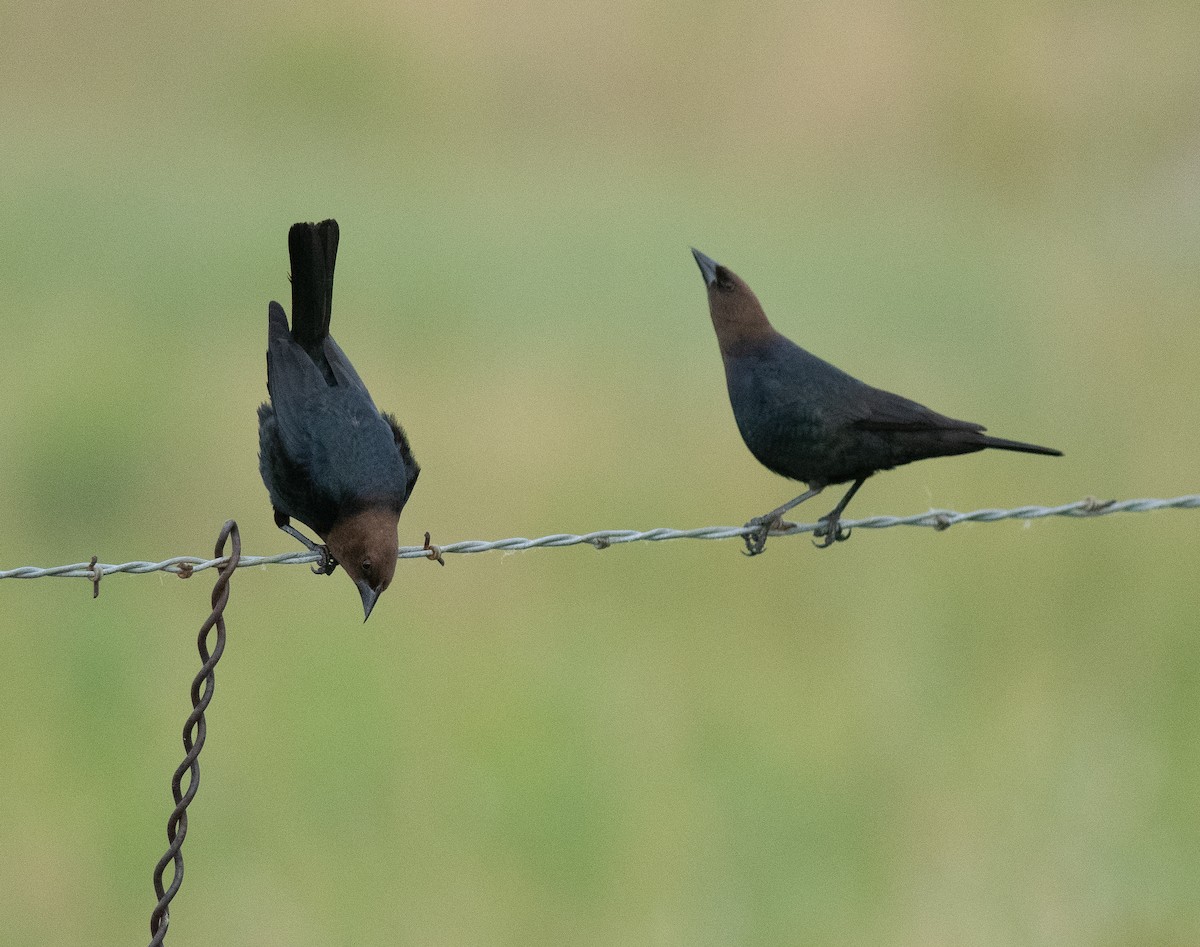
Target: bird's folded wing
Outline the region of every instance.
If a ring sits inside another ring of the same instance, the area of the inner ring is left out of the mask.
[[[331,336],[327,336],[324,341],[324,352],[326,360],[339,386],[355,389],[361,393],[371,405],[375,407],[373,400],[366,386],[348,358]]]
[[[877,389],[872,389],[856,404],[851,423],[858,430],[878,432],[915,432],[943,430],[985,431],[984,426],[976,423],[954,419],[940,414],[914,401]]]
[[[267,381],[271,404],[285,451],[295,462],[307,457],[311,444],[310,412],[315,400],[328,388],[319,370],[299,344],[294,341],[287,329],[286,317],[278,303],[272,303],[269,313],[269,342],[267,354]]]
[[[405,468],[406,476],[406,497],[410,495],[420,473],[420,467],[414,456],[408,441],[407,435],[393,414],[385,412],[382,416],[392,432],[393,438]]]

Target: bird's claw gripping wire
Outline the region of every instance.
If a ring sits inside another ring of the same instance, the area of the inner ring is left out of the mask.
[[[744,527],[749,528],[753,527],[754,531],[744,536],[746,549],[742,554],[750,557],[761,554],[764,550],[771,521],[763,517],[756,517],[746,523]]]
[[[320,553],[321,558],[311,567],[311,571],[315,574],[320,575],[331,575],[336,569],[338,565],[338,561],[334,558],[327,545],[317,545],[313,544],[312,550]]]
[[[761,554],[764,550],[768,536],[773,532],[784,532],[795,527],[795,523],[786,521],[777,515],[773,517],[768,515],[755,518],[744,524],[746,528],[754,527],[754,532],[747,534],[743,538],[747,548],[742,555],[753,556]]]
[[[310,568],[313,573],[319,575],[331,575],[335,570],[338,564],[327,545],[319,544],[310,539],[290,524],[290,519],[288,515],[276,510],[275,515],[275,524],[282,530],[300,542],[311,552],[319,553],[320,559]]]
[[[819,519],[820,526],[814,531],[814,536],[820,538],[820,542],[814,541],[813,545],[820,549],[828,548],[835,542],[845,542],[850,536],[852,531],[850,527],[844,527],[840,525],[840,518],[827,516]]]

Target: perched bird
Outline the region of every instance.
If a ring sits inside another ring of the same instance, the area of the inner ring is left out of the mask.
[[[745,525],[759,528],[745,539],[749,555],[761,553],[771,529],[786,528],[781,515],[833,484],[853,483],[816,532],[823,549],[850,536],[839,522],[844,509],[868,477],[877,472],[922,459],[969,453],[989,448],[1061,457],[1059,450],[985,435],[983,425],[945,417],[909,399],[869,386],[794,344],[772,327],[754,293],[737,275],[693,248],[693,254],[705,280],[711,317],[724,363],[729,396],[739,430],[752,455],[773,472],[808,485],[808,491]]]
[[[280,303],[270,302],[268,316],[267,384],[270,401],[258,407],[261,475],[270,497],[277,526],[324,556],[317,572],[331,574],[340,562],[359,590],[366,618],[394,575],[398,551],[397,522],[420,472],[403,430],[392,414],[381,413],[346,355],[329,334],[334,270],[340,230],[334,219],[316,223],[297,223],[290,228],[288,240],[291,264],[292,318],[291,329]],[[290,525],[292,517],[312,528],[326,544],[322,548]]]

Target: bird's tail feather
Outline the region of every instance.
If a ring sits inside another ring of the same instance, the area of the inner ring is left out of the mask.
[[[297,223],[290,228],[288,241],[291,264],[292,301],[292,337],[311,354],[320,350],[329,332],[335,262],[339,237],[338,224],[333,220],[326,220],[319,223]]]
[[[998,438],[986,435],[980,435],[980,441],[984,447],[1020,452],[1052,456],[1062,456],[1062,452],[1056,449],[1041,446],[1027,443]]]

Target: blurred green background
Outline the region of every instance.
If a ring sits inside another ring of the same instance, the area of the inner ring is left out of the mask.
[[[335,216],[343,227],[333,328],[378,400],[404,421],[425,472],[400,525],[403,544],[623,528],[739,524],[801,491],[754,462],[734,427],[692,244],[746,277],[781,330],[854,374],[1006,435],[1064,448],[1062,461],[995,453],[916,465],[872,480],[850,515],[1183,494],[1199,490],[1200,8],[1193,3],[706,2],[490,3],[0,3],[0,274],[4,339],[0,391],[0,567],[206,554],[226,517],[239,520],[247,554],[294,548],[274,527],[255,461],[268,299],[288,301],[286,231],[291,222]],[[235,578],[223,659],[168,943],[327,945],[1179,945],[1200,943],[1198,514],[1163,514],[866,532],[824,553],[793,537],[748,561],[737,542],[650,544],[406,561],[366,627],[352,584],[298,567],[242,570]],[[200,626],[214,577],[111,576],[96,602],[86,581],[0,582],[0,940],[17,946],[144,943]]]

